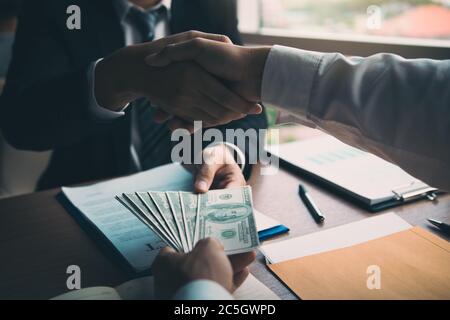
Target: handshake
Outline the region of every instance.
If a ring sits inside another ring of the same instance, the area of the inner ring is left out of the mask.
[[[112,111],[120,111],[130,102],[143,97],[148,98],[157,110],[153,120],[160,123],[167,121],[168,127],[172,130],[183,128],[193,132],[193,121],[203,121],[203,127],[222,125],[242,118],[249,114],[258,114],[262,112],[260,103],[262,77],[266,60],[270,47],[249,48],[233,45],[227,36],[190,31],[147,43],[122,48],[99,62],[95,70],[95,96],[99,105]]]

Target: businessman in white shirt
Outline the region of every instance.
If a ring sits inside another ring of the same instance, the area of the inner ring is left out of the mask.
[[[227,81],[231,88],[249,101],[269,103],[289,112],[304,124],[321,129],[347,143],[373,153],[400,166],[411,174],[436,187],[450,191],[450,146],[448,141],[450,133],[450,60],[439,61],[428,59],[407,60],[393,54],[380,54],[365,58],[357,57],[349,58],[337,53],[321,53],[276,46],[272,47],[246,48],[223,42],[218,42],[211,39],[197,38],[179,43],[169,44],[161,52],[150,55],[146,60],[150,66],[165,66],[175,61],[194,61],[217,77]],[[230,264],[221,253],[212,256],[210,247],[218,245],[211,241],[202,245],[189,255],[179,255],[172,252],[163,251],[154,268],[156,280],[167,280],[175,269],[190,281],[174,281],[170,290],[175,297],[184,299],[207,298],[229,299],[233,288]],[[196,267],[195,261],[208,261],[217,270],[222,270],[223,279],[216,274],[200,273]],[[170,120],[174,127],[183,126],[183,121],[177,118]],[[211,291],[203,295],[204,290],[196,287],[211,285]],[[159,119],[167,118],[168,114],[160,112]]]
[[[338,53],[320,53],[279,46],[247,48],[207,39],[198,38],[169,45],[162,52],[147,57],[147,64],[154,66],[165,66],[174,61],[192,60],[219,78],[226,80],[235,91],[248,100],[269,103],[289,112],[302,123],[322,130],[351,145],[372,153],[398,165],[412,175],[437,188],[450,191],[450,79],[450,60],[415,59],[410,61],[394,54],[379,54],[368,57],[346,57]]]

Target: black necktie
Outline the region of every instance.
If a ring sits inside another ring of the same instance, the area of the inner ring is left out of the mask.
[[[152,119],[155,110],[146,98],[141,98],[133,103],[133,117],[132,140],[133,145],[139,157],[141,169],[145,170],[170,162],[170,153],[171,147],[170,132],[165,125],[155,123]],[[144,11],[134,7],[130,8],[129,17],[132,23],[134,23],[141,35],[144,42],[154,41],[155,35],[155,27],[159,21],[167,14],[165,6],[161,6],[158,10]]]

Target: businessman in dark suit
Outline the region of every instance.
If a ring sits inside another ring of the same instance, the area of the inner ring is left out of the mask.
[[[237,28],[236,3],[231,0],[175,0],[171,1],[149,0],[32,0],[24,2],[24,9],[19,19],[18,31],[11,65],[0,105],[2,130],[8,141],[17,148],[31,150],[55,150],[49,165],[37,188],[42,189],[123,175],[150,168],[170,162],[170,131],[166,125],[153,121],[152,116],[157,108],[166,108],[180,112],[192,114],[192,120],[201,119],[207,124],[219,124],[222,131],[228,128],[266,128],[266,117],[252,104],[242,99],[194,64],[184,63],[165,69],[147,67],[138,53],[141,47],[131,45],[157,39],[172,34],[193,30],[226,35],[235,43],[241,43]],[[70,30],[67,25],[67,8],[75,3],[81,10],[81,29]],[[232,167],[214,168],[210,174],[219,176],[218,171],[223,169],[222,176],[229,177],[228,170],[237,176],[235,163]],[[236,111],[246,108],[255,114],[244,118]],[[195,97],[189,95],[209,87],[212,91]],[[129,86],[123,91],[117,89],[118,85]],[[245,166],[247,174],[250,166]]]

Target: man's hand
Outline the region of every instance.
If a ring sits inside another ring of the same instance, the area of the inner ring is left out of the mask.
[[[190,62],[182,62],[169,65],[163,68],[147,66],[144,61],[144,57],[161,50],[169,44],[181,42],[198,37],[205,37],[214,41],[230,42],[226,36],[208,34],[192,31],[148,43],[127,47],[119,50],[97,64],[95,72],[95,97],[101,106],[114,111],[120,110],[128,103],[142,97],[146,97],[156,106],[165,112],[185,121],[202,120],[205,127],[223,124],[243,117],[248,113],[259,113],[263,110],[259,105],[247,101],[229,89],[197,64]]]
[[[168,44],[162,51],[149,55],[146,59],[147,64],[154,67],[163,67],[175,62],[186,61],[194,61],[209,72],[219,78],[226,81],[233,90],[249,101],[258,102],[261,100],[261,86],[263,73],[267,57],[271,48],[269,47],[260,47],[256,48],[236,46],[227,41],[215,41],[202,36],[185,41]]]
[[[221,189],[244,186],[246,185],[246,181],[243,175],[240,167],[236,162],[229,148],[224,144],[218,144],[218,145],[204,149],[202,153],[203,159],[203,164],[199,165],[186,165],[187,169],[194,172],[195,179],[194,186],[196,192],[203,193],[207,192],[210,188]]]
[[[177,253],[172,249],[167,247],[161,250],[152,267],[152,273],[154,276],[156,297],[159,299],[170,299],[176,292],[176,291],[191,281],[204,279],[216,282],[222,286],[231,293],[235,291],[245,280],[249,273],[248,267],[255,259],[255,253],[251,252],[227,257],[220,242],[214,239],[209,238],[200,240],[192,252],[188,254]]]

